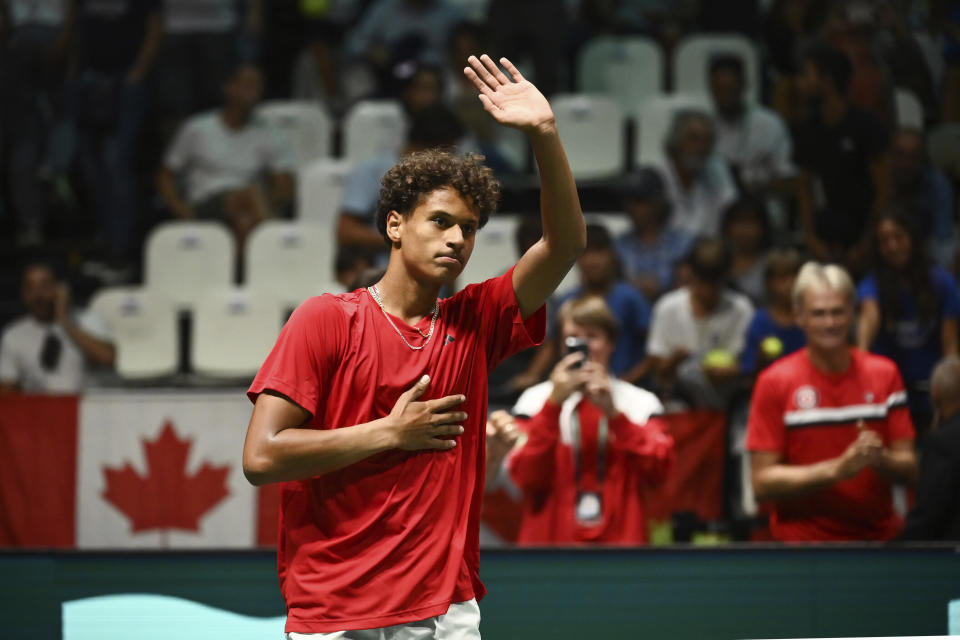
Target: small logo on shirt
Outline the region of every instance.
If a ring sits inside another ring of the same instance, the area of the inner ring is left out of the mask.
[[[451,343],[455,341],[455,339],[452,335],[448,334],[446,334],[443,345],[444,346],[449,343]]]
[[[819,397],[815,388],[809,385],[805,385],[796,390],[794,398],[795,405],[800,409],[811,409],[817,406],[819,401]]]

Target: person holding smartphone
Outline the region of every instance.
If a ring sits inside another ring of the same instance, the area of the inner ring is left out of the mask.
[[[523,494],[523,513],[518,540],[520,544],[570,544],[580,543],[641,544],[648,542],[641,489],[646,484],[662,481],[673,463],[673,439],[667,434],[660,401],[650,392],[613,377],[608,367],[619,329],[615,316],[602,298],[591,296],[567,301],[559,311],[561,335],[565,353],[552,372],[549,380],[525,390],[512,410],[522,435],[505,461],[508,478]]]

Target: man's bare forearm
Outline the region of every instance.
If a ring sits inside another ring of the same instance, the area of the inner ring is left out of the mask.
[[[248,442],[244,449],[243,464],[244,474],[250,483],[258,486],[270,483],[311,478],[338,470],[394,447],[384,426],[384,418],[357,425],[334,429],[287,428],[253,443]]]
[[[543,236],[553,254],[566,259],[572,264],[581,253],[585,244],[586,231],[575,181],[557,129],[553,126],[544,127],[528,135],[530,140],[541,177],[541,217],[543,228]]]
[[[772,500],[795,497],[810,493],[830,487],[840,480],[837,459],[831,459],[808,465],[797,465],[775,464],[753,472],[753,486],[757,501]]]

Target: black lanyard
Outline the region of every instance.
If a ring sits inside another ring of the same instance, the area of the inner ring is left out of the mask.
[[[597,472],[598,490],[603,484],[605,476],[606,456],[606,449],[609,433],[609,426],[607,416],[602,414],[598,425],[597,448]],[[574,407],[571,417],[572,444],[575,467],[575,478],[576,486],[579,491],[582,471],[581,456],[581,427],[577,407]]]

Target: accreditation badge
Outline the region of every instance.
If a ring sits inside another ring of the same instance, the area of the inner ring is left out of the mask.
[[[602,512],[602,504],[600,494],[593,492],[581,492],[578,497],[576,511],[576,519],[582,524],[596,524],[601,520]]]

